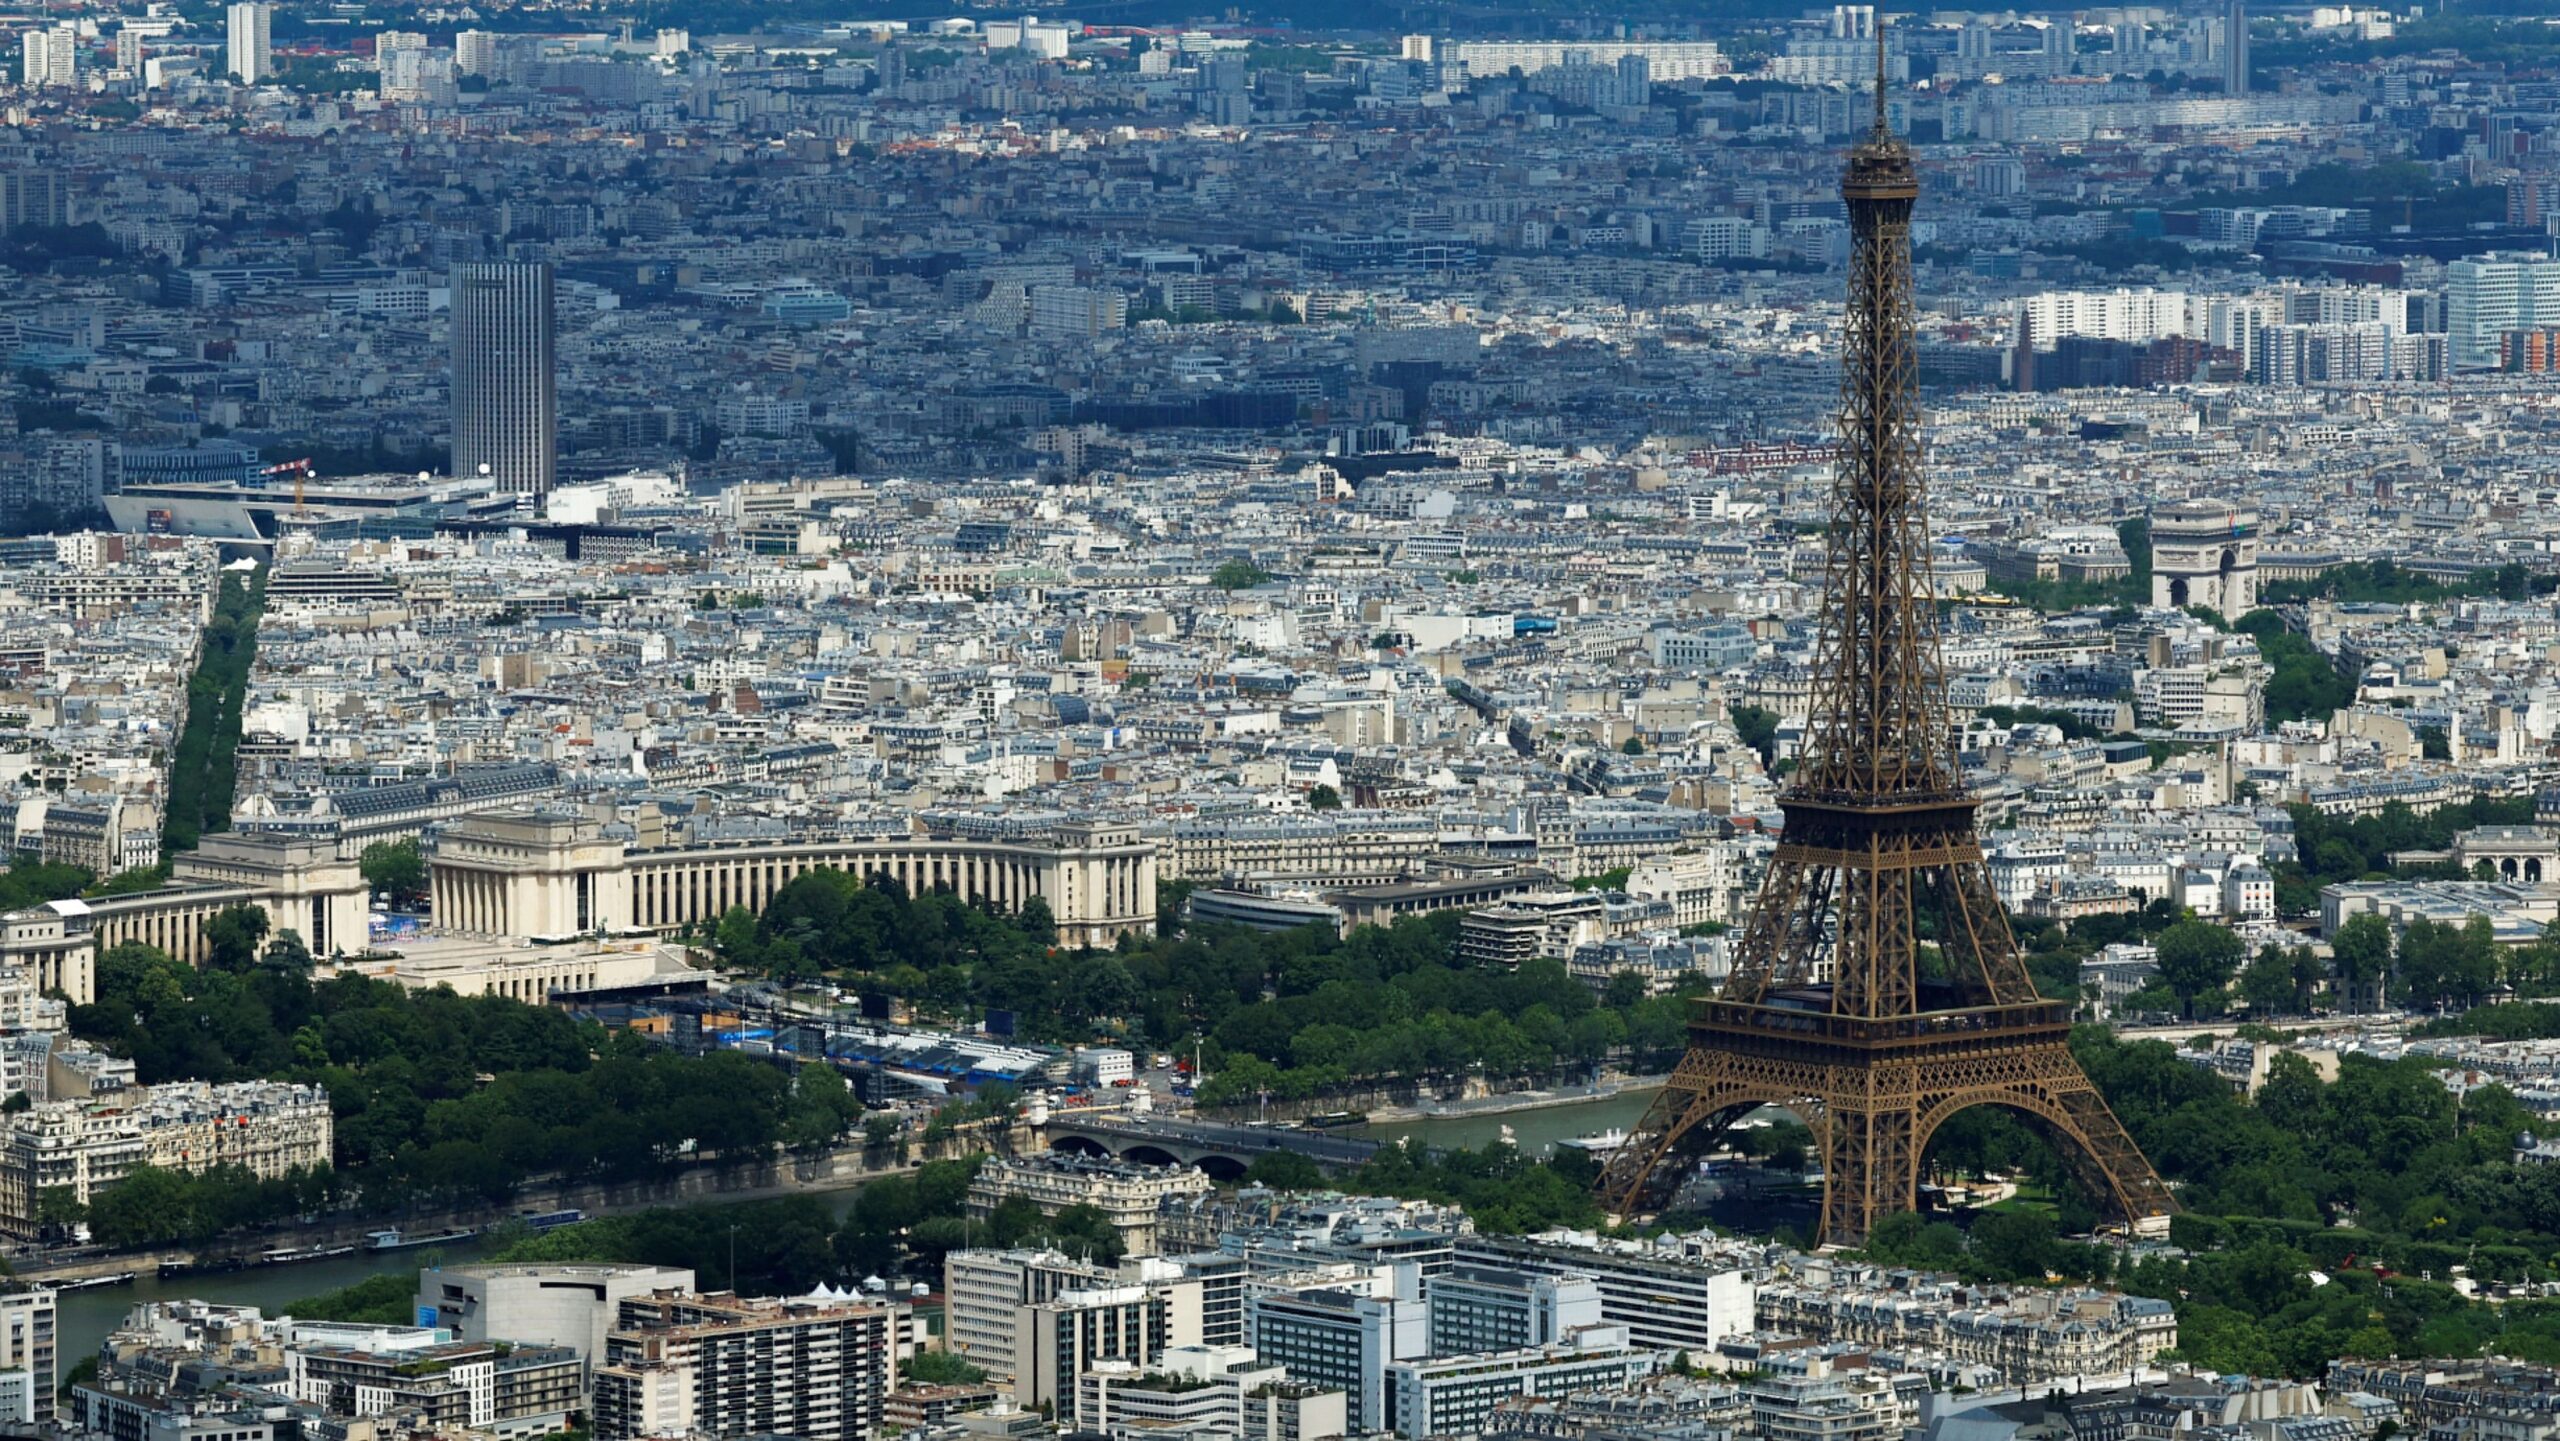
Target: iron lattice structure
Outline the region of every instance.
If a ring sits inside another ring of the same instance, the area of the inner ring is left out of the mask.
[[[1842,188],[1853,230],[1826,600],[1804,758],[1780,800],[1785,830],[1719,996],[1693,1003],[1688,1052],[1632,1137],[1613,1155],[1600,1183],[1603,1201],[1622,1216],[1647,1210],[1687,1167],[1665,1164],[1763,1105],[1795,1111],[1813,1131],[1825,1178],[1821,1233],[1828,1244],[1858,1245],[1881,1216],[1916,1208],[1921,1161],[1930,1136],[1954,1113],[1980,1105],[2008,1107],[2046,1135],[2096,1196],[2128,1220],[2169,1215],[2176,1203],[2067,1049],[2071,1006],[2037,994],[1989,881],[1970,797],[1955,759],[1931,580],[1915,376],[1910,221],[1919,186],[1912,154],[1885,123],[1880,32],[1875,127],[1849,154]]]

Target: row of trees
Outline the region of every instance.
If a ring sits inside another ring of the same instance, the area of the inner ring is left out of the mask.
[[[2393,873],[2390,857],[2397,852],[2444,849],[2463,831],[2487,825],[2530,825],[2534,818],[2532,797],[2492,798],[2480,797],[2420,814],[2395,801],[2374,815],[2347,819],[2327,816],[2308,806],[2290,807],[2300,877],[2314,887],[2305,911],[2316,908],[2316,886],[2325,883],[2387,877]]]
[[[163,823],[163,852],[193,850],[201,833],[228,830],[236,780],[235,758],[266,583],[266,571],[262,568],[244,578],[241,572],[225,571],[212,621],[203,634],[198,664],[188,683],[186,716],[169,772],[168,804]]]
[[[1592,1191],[1598,1177],[1596,1164],[1585,1151],[1561,1148],[1553,1161],[1542,1162],[1525,1157],[1513,1146],[1497,1144],[1473,1151],[1426,1152],[1406,1143],[1381,1149],[1343,1184],[1354,1192],[1463,1205],[1481,1231],[1515,1234],[1560,1228],[1597,1229],[1607,1224]]]
[[[22,859],[0,872],[0,911],[21,909],[51,901],[78,897],[91,888],[95,876],[83,867]]]
[[[1319,925],[1283,934],[1208,926],[1101,951],[1061,952],[1044,902],[1005,915],[942,892],[910,897],[893,881],[821,870],[786,884],[760,916],[737,908],[721,919],[713,939],[725,960],[785,977],[838,972],[865,996],[897,997],[967,1019],[989,1009],[1012,1012],[1029,1036],[1074,1042],[1108,1030],[1155,1048],[1182,1049],[1201,1039],[1210,1076],[1202,1102],[1307,1096],[1367,1078],[1448,1074],[1476,1067],[1500,1075],[1533,1075],[1592,1065],[1621,1050],[1666,1059],[1683,1044],[1685,1017],[1677,999],[1648,997],[1641,979],[1628,975],[1598,998],[1554,961],[1532,962],[1515,973],[1483,971],[1456,957],[1457,911],[1399,919],[1390,927],[1360,927],[1344,938]]]
[[[2323,720],[2355,700],[2356,684],[2338,673],[2334,662],[2306,639],[2287,630],[2281,618],[2272,611],[2255,610],[2242,617],[2234,628],[2253,637],[2261,657],[2273,672],[2262,693],[2267,721]]]
[[[658,1209],[602,1218],[516,1238],[497,1247],[492,1258],[503,1261],[620,1261],[691,1267],[706,1289],[737,1288],[749,1294],[803,1294],[821,1283],[844,1286],[875,1276],[939,1281],[943,1258],[955,1248],[1047,1245],[1106,1264],[1119,1260],[1124,1246],[1107,1215],[1092,1206],[1070,1206],[1051,1218],[1026,1198],[1009,1198],[978,1220],[966,1216],[966,1193],[984,1158],[929,1162],[910,1173],[883,1177],[866,1184],[839,1215],[830,1210],[829,1198],[803,1197],[729,1205]]]
[[[2064,999],[2079,994],[2078,964],[2113,941],[2148,940],[2156,947],[2160,972],[2155,983],[2127,999],[2126,1010],[2175,1011],[2188,1018],[2220,1016],[2244,1005],[2251,1017],[2307,1015],[2322,999],[2339,1006],[2372,1004],[2386,998],[2413,1009],[2476,1005],[2504,983],[2528,995],[2560,988],[2560,942],[2502,947],[2485,916],[2458,924],[2418,919],[2395,935],[2389,922],[2373,914],[2350,917],[2331,939],[2331,956],[2326,962],[2308,946],[2269,942],[2250,955],[2236,933],[2157,902],[2132,916],[2085,917],[2068,925],[2020,920],[2017,931],[2031,971],[2044,994]]]
[[[37,1198],[36,1218],[40,1228],[52,1234],[86,1221],[94,1241],[112,1249],[137,1249],[164,1245],[201,1246],[232,1230],[278,1223],[328,1206],[338,1195],[338,1177],[327,1168],[314,1168],[267,1180],[244,1169],[225,1167],[197,1174],[143,1165],[101,1191],[83,1208],[71,1187],[49,1188]]]
[[[2173,1236],[2193,1254],[2185,1262],[2146,1260],[2119,1280],[2146,1294],[2180,1299],[2183,1354],[2214,1367],[2304,1375],[2338,1354],[2468,1355],[2494,1334],[2503,1346],[2560,1355],[2550,1329],[2560,1307],[2473,1305],[2444,1285],[2458,1265],[2483,1281],[2560,1278],[2560,1173],[2515,1162],[2514,1148],[2533,1120],[2502,1087],[2454,1094],[2427,1061],[2344,1057],[2336,1081],[2326,1083],[2299,1056],[2280,1056],[2254,1100],[2243,1099],[2210,1073],[2179,1061],[2160,1043],[2124,1043],[2089,1032],[2074,1047],[2146,1153],[2176,1183],[2187,1209]],[[2333,1275],[2333,1287],[2313,1286],[2313,1269]],[[2382,1283],[2376,1264],[2404,1274]]]
[[[2534,1121],[2503,1088],[2487,1087],[2456,1096],[2426,1060],[2344,1057],[2335,1080],[2325,1082],[2301,1056],[2278,1056],[2265,1086],[2251,1099],[2158,1041],[2125,1042],[2096,1027],[2073,1035],[2077,1056],[2149,1159],[2177,1188],[2184,1209],[2171,1234],[2184,1255],[2134,1255],[2063,1239],[2097,1218],[2047,1143],[2003,1111],[1963,1112],[1931,1142],[1931,1168],[2018,1170],[2057,1196],[2056,1215],[2004,1210],[1982,1213],[1968,1228],[1912,1215],[1888,1218],[1870,1235],[1869,1254],[1894,1263],[1948,1269],[1978,1280],[2037,1280],[2048,1274],[2105,1281],[2177,1306],[2183,1358],[2217,1371],[2312,1377],[2338,1355],[2461,1356],[2482,1350],[2560,1363],[2560,1307],[2548,1302],[2474,1303],[2448,1285],[2457,1266],[2482,1282],[2560,1279],[2560,1168],[2516,1164],[2514,1147]],[[2513,1016],[2499,1031],[2560,1030],[2558,1015]]]
[[[966,1194],[983,1158],[929,1162],[910,1173],[881,1177],[843,1201],[809,1196],[746,1203],[658,1209],[601,1218],[542,1232],[499,1233],[490,1257],[507,1262],[610,1261],[688,1267],[707,1290],[735,1288],[749,1294],[803,1294],[821,1284],[852,1287],[871,1277],[939,1280],[944,1256],[963,1247],[1049,1246],[1106,1265],[1121,1259],[1124,1241],[1105,1213],[1091,1206],[1070,1206],[1048,1217],[1026,1198],[1009,1198],[975,1220],[967,1215]],[[1481,1229],[1505,1233],[1604,1223],[1591,1194],[1595,1165],[1579,1152],[1545,1165],[1503,1145],[1434,1155],[1403,1147],[1389,1148],[1341,1184],[1354,1191],[1464,1204]],[[401,1277],[378,1278],[291,1305],[290,1315],[357,1322],[405,1320],[411,1282]],[[1286,1188],[1312,1189],[1327,1181],[1304,1157],[1284,1154],[1261,1159],[1248,1180]]]
[[[1034,896],[1019,911],[1004,914],[941,889],[913,897],[894,879],[823,868],[801,876],[781,887],[760,914],[741,906],[729,909],[712,928],[711,942],[728,964],[791,980],[837,971],[869,976],[865,991],[960,1008],[984,1004],[1033,1013],[1038,1006],[1063,1003],[1071,1009],[1070,1021],[1126,1004],[1118,986],[1089,989],[1104,973],[1089,967],[1073,978],[1079,984],[1062,991],[1052,959],[1056,926],[1045,900]]]
[[[2494,1040],[2525,1040],[2560,1038],[2560,1003],[2541,1001],[2517,1001],[2477,1007],[2458,1015],[2440,1017],[2417,1026],[2411,1033],[2417,1037],[2478,1036]]]
[[[2528,824],[2533,820],[2533,803],[2530,797],[2499,798],[2477,797],[2420,815],[2396,801],[2372,816],[2334,818],[2302,804],[2289,807],[2297,859],[2272,864],[2278,910],[2286,916],[2307,916],[2319,910],[2319,887],[2332,883],[2428,874],[2395,867],[2391,858],[2396,853],[2444,849],[2458,833],[2478,826]]]
[[[2077,999],[2082,995],[2081,963],[2110,945],[2151,940],[2185,917],[2185,912],[2165,901],[2155,901],[2136,913],[2085,916],[2069,923],[2024,916],[2011,917],[2013,932],[2031,976],[2042,994],[2053,999]]]
[[[335,1117],[337,1191],[377,1211],[420,1201],[500,1201],[533,1176],[612,1180],[662,1173],[694,1155],[740,1158],[831,1145],[855,1127],[861,1108],[832,1066],[806,1066],[793,1073],[739,1054],[686,1057],[626,1033],[607,1034],[560,1012],[493,996],[464,997],[343,974],[315,983],[308,951],[292,933],[269,937],[263,911],[240,906],[208,922],[208,958],[200,970],[138,943],[114,947],[99,960],[95,1002],[71,1009],[73,1032],[134,1060],[141,1081],[279,1079],[320,1085],[329,1095]]]
[[[2243,1004],[2251,1018],[2308,1015],[2323,998],[2339,1006],[2366,1005],[2386,997],[2413,1008],[2476,1004],[2506,978],[2519,982],[2546,984],[2556,947],[2501,948],[2487,919],[2476,916],[2459,925],[2422,919],[2413,921],[2395,939],[2388,921],[2370,914],[2350,918],[2332,939],[2332,957],[2326,963],[2308,946],[2267,943],[2250,957],[2236,934],[2223,927],[2186,918],[2158,934],[2159,979],[2127,999],[2125,1010],[2176,1011],[2187,1018],[2221,1016]]]
[[[416,906],[427,894],[429,886],[428,870],[418,840],[409,838],[371,843],[364,848],[359,859],[360,872],[369,890],[387,897],[394,906],[408,908]]]
[[[2323,598],[2346,602],[2406,604],[2471,596],[2521,600],[2551,592],[2560,581],[2535,575],[2519,562],[2474,572],[2467,580],[2448,584],[2399,566],[2386,558],[2367,562],[2348,562],[2307,580],[2274,581],[2265,587],[2261,597],[2271,605]]]

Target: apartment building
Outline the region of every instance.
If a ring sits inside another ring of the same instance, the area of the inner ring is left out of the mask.
[[[1656,1372],[1664,1358],[1660,1353],[1631,1346],[1625,1327],[1588,1326],[1558,1344],[1397,1362],[1385,1367],[1383,1391],[1392,1430],[1407,1438],[1480,1435],[1498,1407],[1522,1397],[1562,1397],[1576,1392],[1624,1387]]]
[[[141,1165],[192,1172],[235,1166],[269,1180],[331,1163],[334,1124],[327,1095],[317,1087],[269,1082],[213,1084],[191,1082],[112,1090],[85,1098],[41,1103],[0,1120],[0,1232],[29,1237],[36,1232],[36,1198],[49,1187],[68,1187],[82,1204]]]
[[[1072,1414],[1073,1429],[1105,1435],[1117,1441],[1179,1429],[1207,1430],[1259,1441],[1319,1441],[1347,1434],[1342,1392],[1292,1383],[1282,1368],[1262,1364],[1250,1349],[1236,1345],[1170,1348],[1151,1369],[1120,1363],[1100,1363],[1079,1375]]]
[[[1297,1290],[1275,1280],[1274,1288],[1247,1300],[1248,1344],[1265,1362],[1281,1366],[1298,1383],[1342,1391],[1346,1398],[1345,1424],[1356,1434],[1387,1428],[1393,1418],[1385,1385],[1388,1367],[1428,1356],[1428,1314],[1410,1285],[1400,1294],[1391,1267],[1362,1280],[1326,1280]]]
[[[329,1339],[304,1340],[285,1348],[286,1394],[338,1416],[377,1416],[398,1412],[441,1426],[507,1437],[539,1437],[566,1429],[585,1404],[587,1367],[583,1359],[568,1348],[484,1342],[404,1344],[420,1334],[415,1328],[321,1328],[322,1337],[342,1329],[353,1344],[332,1344]]]
[[[1920,1376],[1869,1369],[1863,1364],[1835,1364],[1832,1358],[1816,1358],[1803,1368],[1760,1377],[1743,1388],[1753,1434],[1767,1441],[1893,1441],[1917,1420],[1919,1396],[1927,1389]]]
[[[1197,1281],[1148,1284],[1124,1284],[1073,1289],[1017,1311],[1015,1321],[1013,1395],[1017,1405],[1057,1409],[1073,1406],[1082,1373],[1104,1362],[1149,1367],[1168,1349],[1201,1345],[1201,1290]]]
[[[1966,1288],[1933,1276],[1854,1267],[1821,1284],[1799,1281],[1762,1285],[1756,1307],[1762,1328],[1796,1333],[1817,1341],[1850,1343],[1904,1354],[1931,1353],[1988,1367],[2008,1384],[2025,1384],[2059,1376],[2101,1374],[2134,1370],[2176,1344],[2176,1319],[2168,1302],[2087,1288]]]
[[[1110,1284],[1110,1269],[1075,1260],[1055,1250],[959,1250],[946,1254],[943,1271],[947,1348],[995,1380],[1011,1381],[1015,1371],[1015,1317],[1023,1308],[1044,1303],[1069,1290]]]
[[[607,1337],[604,1363],[595,1369],[592,1429],[597,1441],[685,1435],[709,1437],[785,1434],[813,1441],[869,1441],[881,1432],[883,1399],[894,1386],[897,1317],[892,1306],[813,1300],[759,1300],[664,1290],[623,1300],[618,1328]]]
[[[42,1286],[14,1285],[0,1294],[0,1422],[43,1424],[55,1419],[58,1375],[56,1292]]]
[[[1156,1254],[1158,1208],[1165,1199],[1204,1194],[1213,1189],[1210,1179],[1197,1169],[1183,1166],[1156,1167],[1051,1154],[1041,1157],[992,1157],[973,1178],[965,1199],[970,1219],[983,1221],[1008,1197],[1024,1196],[1052,1217],[1070,1206],[1089,1205],[1101,1210],[1121,1234],[1128,1256]]]
[[[1599,1294],[1599,1321],[1628,1327],[1634,1344],[1669,1351],[1710,1352],[1722,1340],[1754,1329],[1755,1288],[1744,1269],[1734,1261],[1644,1244],[1605,1242],[1594,1236],[1584,1244],[1563,1244],[1501,1236],[1469,1235],[1458,1241],[1460,1261],[1516,1273],[1587,1278]]]

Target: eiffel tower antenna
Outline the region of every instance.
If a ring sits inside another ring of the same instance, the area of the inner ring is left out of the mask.
[[[1887,63],[1886,36],[1886,20],[1880,5],[1874,12],[1871,25],[1875,40],[1874,133],[1880,137],[1889,133],[1886,112]]]
[[[1852,229],[1824,618],[1815,659],[1805,751],[1780,800],[1784,831],[1720,995],[1691,1003],[1689,1050],[1629,1141],[1614,1152],[1598,1186],[1604,1203],[1623,1217],[1649,1210],[1688,1170],[1671,1162],[1765,1105],[1794,1111],[1815,1135],[1825,1178],[1821,1231],[1826,1244],[1859,1245],[1881,1217],[1917,1208],[1920,1165],[1931,1137],[1952,1114],[1983,1104],[2008,1108],[2045,1136],[2093,1194],[2129,1223],[2164,1219],[2177,1205],[2068,1050],[2072,1004],[2037,993],[1992,888],[1949,726],[1925,505],[1915,358],[1910,226],[1919,187],[1913,153],[1886,125],[1884,24],[1878,16],[1876,126],[1849,153],[1841,186]]]

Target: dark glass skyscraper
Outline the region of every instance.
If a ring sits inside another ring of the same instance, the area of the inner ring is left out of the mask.
[[[452,473],[460,478],[488,474],[500,492],[545,496],[553,485],[556,443],[556,400],[553,272],[547,263],[456,264],[451,274],[452,360]]]
[[[2251,69],[2249,23],[2246,0],[2227,0],[2225,20],[2226,42],[2224,56],[2226,94],[2236,96],[2249,94],[2251,85]]]

